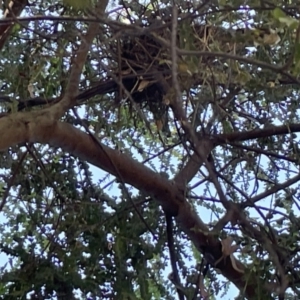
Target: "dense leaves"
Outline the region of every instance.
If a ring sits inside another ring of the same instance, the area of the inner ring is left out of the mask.
[[[0,299],[232,299],[238,294],[238,299],[298,299],[300,291],[299,248],[300,210],[299,85],[300,8],[297,1],[177,1],[173,8],[168,1],[156,2],[121,1],[108,3],[105,14],[94,13],[100,2],[67,0],[58,2],[51,1],[19,2],[10,8],[7,1],[2,2],[3,18],[0,22],[0,119],[19,117],[41,112],[43,119],[51,121],[50,109],[63,102],[70,85],[69,79],[77,66],[90,23],[99,25],[81,72],[79,90],[72,105],[67,105],[61,121],[89,134],[92,143],[97,139],[123,157],[127,155],[140,162],[141,174],[136,174],[137,181],[146,174],[142,172],[147,167],[155,171],[158,181],[151,179],[143,188],[127,184],[126,174],[120,173],[120,166],[106,154],[111,167],[101,171],[87,162],[94,162],[95,154],[84,160],[53,145],[51,139],[46,143],[33,143],[33,134],[28,133],[23,144],[10,143],[1,153],[0,162],[1,225],[0,248],[3,255],[1,262]],[[179,193],[162,202],[156,188],[156,184],[168,180]],[[174,197],[178,200],[173,212],[170,208]],[[201,220],[197,224],[192,208],[198,213]],[[99,143],[99,153],[105,152]]]

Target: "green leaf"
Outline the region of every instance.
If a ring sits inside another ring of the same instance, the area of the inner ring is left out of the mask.
[[[287,16],[283,10],[277,7],[278,8],[275,8],[272,12],[273,17],[278,20],[281,18],[286,18]]]
[[[273,17],[281,23],[289,27],[297,26],[298,25],[298,21],[291,17],[286,15],[284,11],[279,8],[275,8],[272,13]]]
[[[225,120],[222,122],[223,128],[224,133],[229,133],[233,132],[232,126],[231,125],[229,121]]]
[[[298,25],[298,21],[290,17],[282,17],[278,19],[279,21],[280,22],[284,24],[289,27],[296,27]]]

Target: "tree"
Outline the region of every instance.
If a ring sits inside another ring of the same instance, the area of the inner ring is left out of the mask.
[[[0,128],[2,213],[0,250],[8,258],[1,271],[1,299],[222,299],[232,284],[240,291],[237,299],[298,299],[300,279],[298,260],[300,219],[299,214],[299,103],[299,6],[296,1],[177,1],[175,6],[158,2],[121,1],[115,8],[116,3],[68,0],[64,2],[11,0],[2,2],[3,17],[0,23],[1,71],[1,109]]]

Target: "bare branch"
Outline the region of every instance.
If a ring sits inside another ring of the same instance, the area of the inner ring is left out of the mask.
[[[197,152],[193,153],[186,164],[176,176],[175,175],[174,181],[178,184],[183,186],[183,188],[192,180],[199,170],[199,169],[204,162],[202,157],[201,157],[196,153],[199,152],[203,153],[203,157],[207,157],[214,147],[212,141],[206,138],[202,138],[199,142],[198,146],[197,147]]]
[[[102,144],[101,149],[91,136],[73,127],[69,124],[58,122],[48,117],[51,113],[53,107],[34,113],[17,113],[0,119],[0,149],[5,149],[11,146],[26,142],[37,142],[61,148],[66,151],[106,171],[117,177],[116,167],[123,178],[125,182],[148,194],[158,201],[169,214],[175,216],[178,224],[181,228],[189,237],[199,251],[205,255],[209,254],[209,258],[213,263],[219,259],[222,255],[222,246],[220,240],[213,234],[209,234],[208,228],[202,221],[197,214],[186,200],[182,191],[175,183],[163,178],[142,164],[136,161],[129,156]],[[218,268],[226,278],[233,282],[240,290],[245,290],[245,293],[249,299],[255,299],[255,281],[246,282],[241,275],[241,269],[246,273],[245,266],[237,260],[234,267],[230,259],[219,263]],[[110,162],[114,161],[114,165]]]
[[[93,41],[95,37],[98,32],[99,24],[95,23],[91,23],[88,29],[86,34],[82,37],[82,41],[80,46],[73,61],[70,74],[69,80],[67,85],[65,94],[61,102],[64,109],[62,113],[71,106],[74,106],[78,92],[80,81],[80,76],[87,57],[88,52]],[[96,6],[96,14],[102,16],[105,10],[109,0],[99,0]]]
[[[276,126],[272,126],[265,128],[261,129],[257,129],[249,131],[235,132],[234,133],[215,135],[211,137],[218,143],[224,143],[236,141],[242,141],[254,139],[267,137],[277,135],[281,135],[300,131],[300,124],[285,124],[287,125]]]
[[[277,184],[275,185],[271,188],[269,188],[264,192],[250,199],[242,204],[241,207],[246,208],[244,207],[250,206],[262,199],[267,197],[270,195],[274,194],[279,191],[284,189],[294,184],[300,180],[300,173],[292,178],[281,184]]]

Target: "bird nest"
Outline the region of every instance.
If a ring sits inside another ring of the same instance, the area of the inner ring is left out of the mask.
[[[155,84],[160,91],[162,88],[160,83],[162,76],[168,80],[170,85],[172,85],[171,77],[172,73],[172,47],[171,42],[172,30],[171,26],[163,25],[152,30],[149,29],[147,34],[136,36],[121,35],[118,45],[111,45],[112,60],[116,63],[117,67],[114,71],[124,84],[126,89],[132,94],[134,101],[140,103],[145,100],[138,96],[145,96],[143,93],[139,95],[145,88]],[[183,22],[178,25],[178,31],[176,35],[176,47],[186,51],[203,51],[228,52],[235,53],[241,50],[241,45],[237,46],[232,32],[220,27],[200,25],[196,25],[192,26],[186,22]],[[183,90],[197,87],[203,82],[206,68],[223,68],[223,62],[216,62],[213,58],[197,56],[193,56],[181,53],[176,53],[176,72],[182,85]]]
[[[114,92],[116,101],[119,102],[125,99],[130,103],[134,102],[140,104],[142,108],[147,107],[153,114],[155,120],[160,120],[164,119],[163,124],[165,122],[168,108],[168,103],[164,100],[164,96],[169,92],[167,86],[172,87],[172,47],[171,48],[172,27],[162,23],[152,25],[150,24],[142,34],[138,34],[142,31],[127,30],[120,34],[120,32],[112,32],[112,36],[119,36],[114,42],[110,42],[107,48],[111,60],[109,78],[106,82],[102,82],[97,86],[80,95],[81,99],[85,99],[94,94],[104,94]],[[242,43],[236,44],[235,37],[232,32],[221,27],[201,25],[197,24],[192,26],[189,22],[178,22],[176,38],[176,47],[188,51],[201,51],[232,52],[236,53],[245,47]],[[176,56],[176,72],[180,85],[181,91],[199,88],[204,82],[208,82],[207,78],[212,69],[224,72],[224,62],[220,61],[208,56],[192,56],[182,52],[177,52]]]

